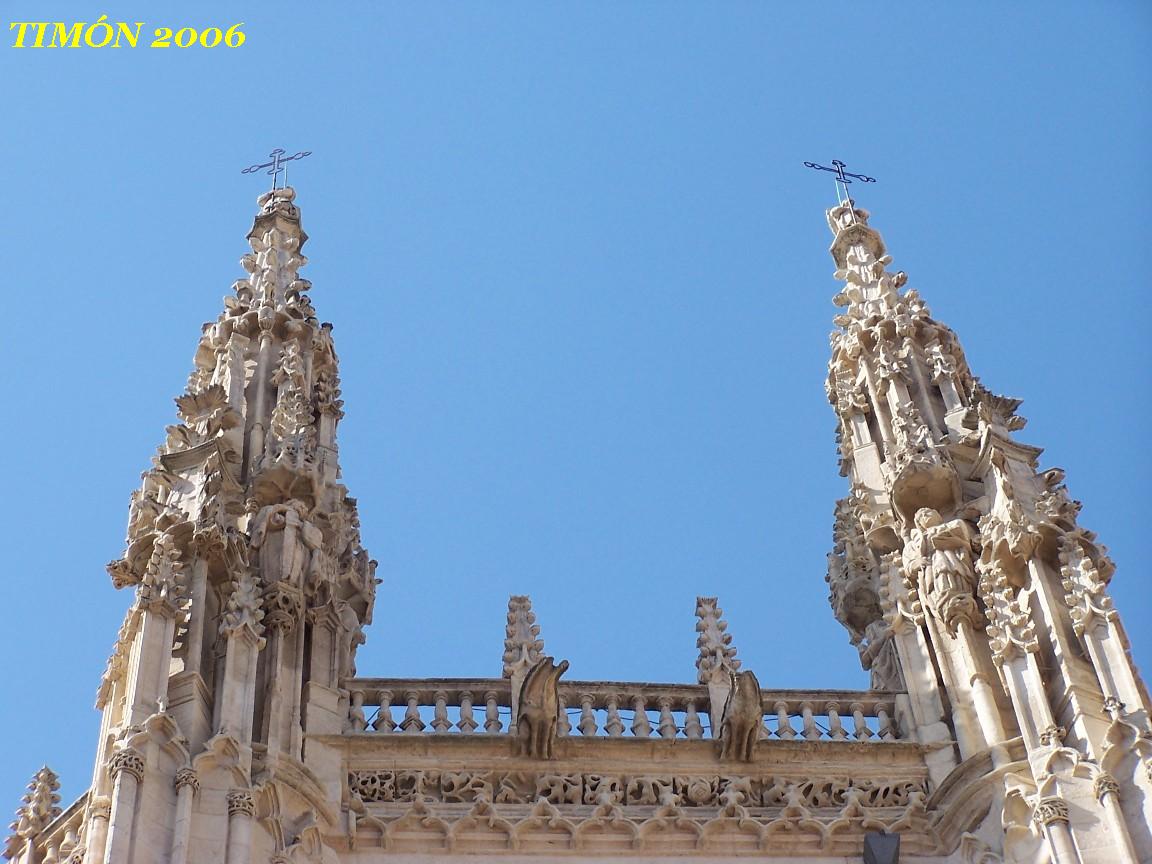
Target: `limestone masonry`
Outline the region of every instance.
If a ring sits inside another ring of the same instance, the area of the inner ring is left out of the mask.
[[[955,333],[937,321],[891,261],[867,214],[848,201],[827,212],[840,291],[826,392],[839,418],[838,449],[851,494],[837,503],[827,574],[831,604],[872,676],[870,691],[766,691],[741,663],[716,598],[697,598],[698,672],[692,684],[568,680],[568,662],[549,656],[528,597],[510,597],[501,677],[488,679],[385,679],[360,676],[354,662],[376,594],[375,564],[361,545],[356,503],[340,481],[336,428],[344,413],[331,326],[318,322],[302,277],[304,235],[292,188],[262,194],[241,278],[216,322],[204,327],[178,417],[131,502],[125,555],[107,567],[114,585],[133,594],[96,697],[102,719],[91,786],[62,810],[56,775],[46,767],[32,778],[4,852],[18,864],[240,864],[434,862],[468,856],[483,863],[676,858],[691,863],[746,856],[813,862],[1096,864],[1152,862],[1152,752],[1147,693],[1131,663],[1123,628],[1106,590],[1115,568],[1093,532],[1080,527],[1060,469],[1038,469],[1039,448],[1017,441],[1019,401],[991,393],[971,374]]]

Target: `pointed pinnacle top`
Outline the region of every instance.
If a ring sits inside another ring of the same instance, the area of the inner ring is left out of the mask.
[[[54,819],[61,814],[58,775],[45,765],[35,775],[27,787],[28,791],[22,798],[22,805],[16,812],[16,818],[9,826],[13,833],[7,839],[4,852],[5,857],[14,858],[23,848],[26,841],[40,833]]]
[[[503,660],[503,677],[510,678],[517,672],[529,668],[543,656],[544,644],[540,637],[540,627],[535,623],[536,618],[532,610],[530,597],[523,595],[514,595],[509,598]]]
[[[737,650],[732,646],[732,635],[727,633],[727,622],[722,619],[722,610],[718,605],[718,597],[697,597],[696,615],[699,620],[696,625],[699,654],[696,664],[699,682],[704,684],[713,683],[720,679],[725,681],[740,668],[740,662],[736,657]]]

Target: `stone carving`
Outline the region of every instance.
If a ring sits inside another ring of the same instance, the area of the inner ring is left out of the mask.
[[[532,610],[530,597],[520,595],[509,598],[503,661],[503,677],[510,678],[518,671],[526,671],[539,662],[543,654],[544,644],[540,637],[540,627],[536,623],[536,617]]]
[[[305,574],[311,572],[314,551],[320,548],[324,538],[321,530],[308,519],[308,506],[300,500],[293,500],[283,504],[272,504],[261,508],[254,518],[251,533],[251,547],[258,552],[259,567],[264,580],[269,583],[283,581],[295,586],[303,586]]]
[[[194,769],[187,767],[183,767],[178,769],[174,777],[174,787],[178,790],[185,787],[190,787],[194,793],[199,791],[200,785],[198,774]]]
[[[442,800],[446,802],[462,802],[467,803],[482,799],[491,800],[493,791],[490,777],[486,773],[443,771],[440,777],[440,787]]]
[[[144,758],[140,752],[131,748],[126,748],[116,752],[109,761],[108,766],[109,774],[114,778],[122,772],[127,773],[139,781],[143,778],[145,765]]]
[[[253,796],[249,790],[239,789],[235,789],[227,792],[227,808],[229,815],[240,814],[252,817],[255,813],[255,804]]]
[[[402,803],[420,799],[430,802],[467,803],[484,798],[500,804],[529,804],[544,799],[557,806],[595,805],[607,800],[629,807],[662,805],[671,800],[689,810],[724,807],[732,803],[749,807],[785,807],[790,802],[811,810],[841,809],[851,797],[866,808],[903,808],[927,791],[923,780],[883,780],[842,777],[818,780],[771,776],[705,776],[572,774],[484,771],[447,771],[436,773],[418,771],[356,770],[348,773],[349,792],[364,803]]]
[[[559,707],[557,682],[569,665],[566,660],[556,664],[551,657],[543,657],[527,673],[519,694],[519,711],[516,719],[517,727],[517,751],[522,755],[539,759],[553,759]]]
[[[738,671],[741,663],[736,657],[737,650],[732,646],[732,635],[726,632],[728,624],[722,619],[722,611],[718,605],[718,597],[697,597],[696,614],[698,619],[696,629],[698,633],[697,644],[699,651],[697,662],[697,675],[699,683],[708,684],[719,681],[728,682],[729,676]]]
[[[537,778],[535,794],[536,798],[548,800],[550,803],[558,805],[577,804],[582,802],[582,794],[583,780],[579,774],[545,774]]]
[[[12,859],[21,852],[26,842],[37,835],[62,812],[59,806],[60,797],[58,791],[60,785],[57,775],[45,765],[36,773],[27,787],[27,792],[22,799],[22,805],[16,812],[16,818],[9,826],[12,833],[6,840],[4,856]]]
[[[903,562],[906,573],[917,575],[919,596],[926,609],[954,635],[962,622],[975,629],[983,622],[974,594],[978,586],[973,558],[975,539],[971,527],[962,519],[943,520],[938,512],[929,508],[922,508],[916,512],[910,538],[903,552]]]
[[[1038,824],[1047,825],[1060,822],[1065,823],[1069,821],[1068,804],[1061,799],[1054,797],[1046,797],[1039,800],[1035,806],[1034,819]]]
[[[1061,567],[1062,584],[1074,629],[1081,636],[1097,622],[1115,621],[1118,616],[1107,590],[1107,580],[1111,573],[1111,562],[1106,560],[1104,576],[1089,552],[1095,547],[1090,541],[1084,540],[1082,531],[1062,536],[1060,541],[1059,556]]]
[[[996,559],[988,560],[985,556],[978,565],[980,577],[979,588],[988,618],[987,630],[994,661],[1002,665],[1021,652],[1031,653],[1038,651],[1039,645],[1031,618],[1020,605],[1017,595],[1017,589],[1013,586],[1003,565]]]
[[[221,619],[221,633],[227,636],[236,636],[245,632],[254,640],[262,640],[264,611],[262,607],[260,592],[257,581],[249,571],[242,570],[228,599],[225,611]]]
[[[626,799],[630,804],[649,805],[663,804],[670,796],[678,801],[680,796],[676,795],[673,790],[673,781],[671,777],[665,777],[645,775],[628,779],[626,791]]]
[[[755,675],[749,669],[734,677],[733,687],[724,710],[721,731],[721,758],[727,760],[751,761],[755,746],[760,737],[763,724],[763,709],[760,685]]]

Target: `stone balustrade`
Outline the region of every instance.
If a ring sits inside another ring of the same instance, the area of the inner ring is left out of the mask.
[[[350,731],[391,734],[509,734],[512,730],[510,682],[506,679],[394,679],[360,678],[346,682],[350,693]],[[711,727],[708,688],[700,685],[561,681],[558,689],[562,708],[557,733],[561,737],[610,737],[696,739],[719,737]],[[901,740],[895,713],[903,694],[871,691],[802,690],[762,690],[765,720],[761,738],[771,740],[848,741],[873,742]]]

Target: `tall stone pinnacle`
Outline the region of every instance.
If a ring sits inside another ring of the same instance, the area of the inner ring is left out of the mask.
[[[1105,588],[1115,568],[1093,533],[1077,525],[1079,505],[1068,496],[1061,469],[1039,469],[1041,450],[1013,438],[1026,422],[1017,413],[1021,400],[993,394],[973,375],[955,332],[934,319],[917,291],[905,288],[906,275],[886,269],[892,260],[866,212],[848,202],[827,211],[837,278],[842,281],[826,390],[837,415],[841,473],[850,480],[850,495],[837,503],[827,578],[834,613],[847,629],[876,690],[905,691],[917,739],[943,745],[928,760],[933,777],[942,778],[962,760],[988,750],[994,765],[1007,764],[1009,741],[1022,738],[1036,787],[1064,789],[1070,797],[1091,792],[1076,785],[1092,773],[1086,766],[1121,759],[1110,742],[1127,734],[1117,723],[1147,727],[1147,696],[1126,653],[1127,640]],[[1103,718],[1099,705],[1129,705],[1127,719]],[[1117,821],[1116,860],[1127,860],[1121,850],[1124,830]],[[1056,768],[1054,747],[1067,764]]]

